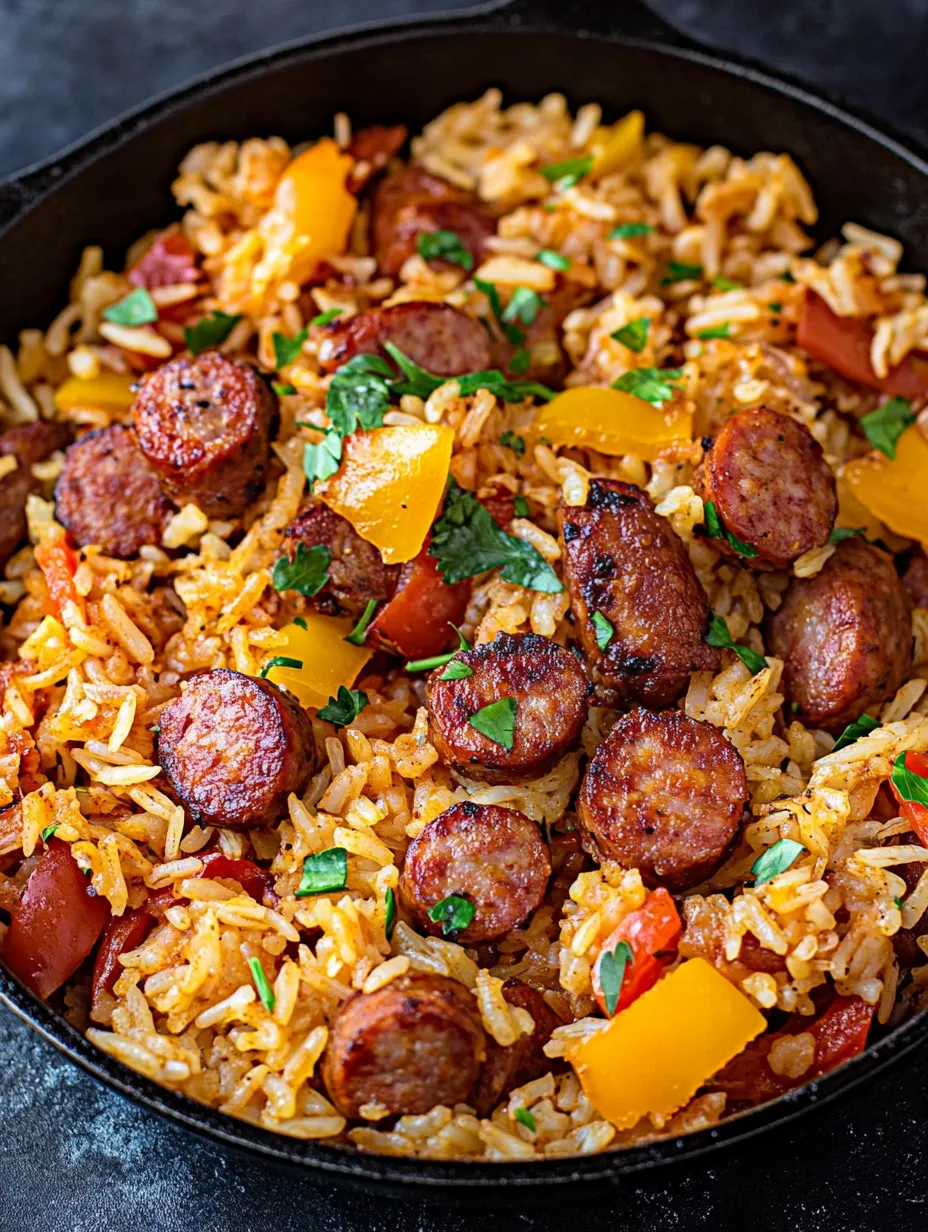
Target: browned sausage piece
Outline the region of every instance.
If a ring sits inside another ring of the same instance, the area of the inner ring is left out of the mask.
[[[913,656],[910,602],[889,555],[857,537],[842,542],[815,577],[792,579],[779,609],[770,617],[767,642],[770,653],[784,660],[782,688],[788,702],[801,723],[836,732],[865,712],[873,714],[903,683]]]
[[[388,176],[380,183],[374,196],[372,212],[372,235],[374,251],[381,274],[396,275],[407,259],[417,251],[418,235],[446,229],[457,234],[473,258],[475,268],[483,259],[487,237],[495,233],[495,222],[479,206],[473,196],[412,164]]]
[[[700,882],[717,868],[736,833],[748,799],[745,768],[739,752],[714,725],[689,718],[679,710],[657,713],[638,708],[620,719],[593,756],[581,786],[577,810],[585,847],[598,861],[611,860],[639,869],[645,883],[680,891]]]
[[[347,1000],[332,1025],[322,1068],[323,1079],[330,1099],[345,1117],[357,1117],[363,1105],[377,1101],[394,1114],[421,1114],[440,1104],[451,1106],[468,1098],[476,1080],[485,1039],[473,996],[462,985],[446,977],[419,974],[400,977],[372,994],[356,994]]]
[[[114,424],[107,428],[89,433],[68,448],[63,469],[55,489],[56,510],[59,521],[69,529],[80,546],[99,544],[107,555],[128,559],[136,556],[142,546],[158,544],[174,508],[163,492],[157,476],[138,447],[134,431],[125,425]]]
[[[15,426],[0,434],[0,457],[13,456],[17,462],[17,469],[0,479],[0,566],[1,568],[26,538],[27,524],[25,511],[26,497],[40,485],[32,473],[31,466],[44,460],[56,450],[65,448],[71,439],[70,426],[62,422],[40,421]]]
[[[835,480],[820,447],[806,427],[787,415],[762,408],[736,412],[723,425],[694,475],[693,487],[705,502],[712,501],[724,528],[756,551],[756,557],[743,557],[724,539],[715,540],[719,549],[756,569],[783,569],[804,552],[827,543],[837,511]]]
[[[499,633],[494,641],[459,654],[455,660],[472,668],[472,674],[462,679],[442,679],[444,668],[431,673],[427,686],[431,740],[445,762],[465,775],[491,782],[509,782],[537,777],[551,768],[577,742],[586,715],[590,685],[575,656],[559,644],[534,634],[511,635]],[[506,698],[516,702],[512,748],[508,749],[473,726],[470,721],[477,712]]]
[[[318,350],[319,361],[326,371],[333,371],[358,354],[386,354],[383,344],[390,342],[415,363],[432,374],[449,377],[491,368],[492,354],[489,336],[481,323],[458,309],[445,303],[410,301],[384,308],[375,308],[326,328]]]
[[[666,519],[656,513],[647,495],[638,487],[617,480],[593,479],[585,507],[561,506],[558,516],[565,552],[564,565],[578,634],[594,683],[614,691],[620,699],[656,706],[669,705],[684,693],[692,671],[719,671],[720,655],[704,641],[711,618],[704,593],[683,545]],[[599,647],[597,633],[603,639],[609,630],[592,622],[596,611],[613,627],[604,650]]]
[[[487,1116],[510,1091],[558,1067],[558,1062],[547,1058],[543,1051],[556,1027],[563,1025],[561,1018],[549,1007],[540,992],[516,979],[510,979],[504,984],[503,995],[509,1004],[527,1010],[534,1020],[535,1026],[533,1032],[520,1036],[510,1047],[503,1047],[488,1036],[486,1045],[487,1053],[476,1088],[471,1100],[478,1116]]]
[[[356,162],[345,185],[352,194],[358,194],[374,176],[385,167],[390,158],[396,154],[406,141],[408,131],[405,125],[387,126],[377,124],[360,130],[353,135],[347,151]]]
[[[536,823],[517,810],[495,805],[480,805],[467,801],[453,805],[430,822],[409,846],[399,884],[401,899],[422,930],[442,936],[442,924],[429,918],[429,910],[452,894],[469,900],[475,908],[472,922],[454,938],[467,945],[499,938],[526,921],[543,900],[551,870],[549,854]]]
[[[922,548],[916,547],[912,553],[905,571],[902,576],[902,583],[913,607],[923,607],[928,608],[928,557]]]
[[[145,377],[132,410],[140,447],[160,477],[168,494],[180,504],[193,501],[207,516],[223,518],[238,515],[262,492],[271,442],[278,423],[277,399],[262,376],[247,362],[230,360],[214,349],[195,356],[180,356]]]
[[[197,823],[231,829],[251,829],[275,823],[285,814],[288,793],[302,793],[316,769],[316,755],[311,722],[307,714],[293,699],[270,682],[221,667],[195,675],[179,697],[162,710],[157,755],[175,793]]]
[[[328,547],[331,553],[327,583],[310,601],[317,610],[328,615],[361,616],[370,598],[379,602],[389,599],[395,590],[400,567],[384,564],[378,549],[361,538],[345,518],[324,506],[318,504],[303,511],[286,528],[282,552],[292,560],[300,543],[308,549],[319,545]]]

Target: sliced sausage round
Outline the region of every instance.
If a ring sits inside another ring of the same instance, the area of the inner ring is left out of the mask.
[[[25,512],[26,498],[40,485],[32,473],[32,466],[46,459],[56,450],[66,448],[72,437],[70,425],[59,421],[39,421],[17,425],[0,434],[0,457],[13,456],[17,462],[17,470],[4,476],[0,484],[0,568],[26,539],[27,521]]]
[[[383,344],[390,342],[415,363],[436,376],[449,377],[491,368],[492,354],[489,336],[480,322],[449,304],[423,301],[410,301],[383,308],[374,308],[326,328],[318,350],[319,361],[326,371],[333,371],[358,354],[386,354]]]
[[[757,569],[783,569],[805,552],[826,543],[834,523],[837,507],[835,480],[821,448],[808,429],[788,415],[762,408],[737,412],[723,424],[694,475],[693,487],[706,503],[711,501],[724,528],[757,552],[753,558],[740,553],[723,537],[715,541],[720,550]]]
[[[458,654],[453,662],[471,669],[469,677],[444,679],[446,668],[438,669],[430,675],[427,686],[431,740],[445,762],[465,775],[491,782],[507,782],[535,778],[550,769],[577,741],[586,716],[590,685],[575,656],[559,644],[535,634],[512,635],[499,633],[494,641]],[[495,708],[488,716],[485,709],[493,704]],[[490,727],[491,736],[478,729]]]
[[[548,1005],[541,992],[517,979],[510,979],[503,985],[503,995],[509,1004],[526,1010],[535,1021],[533,1032],[520,1036],[510,1047],[504,1047],[488,1036],[486,1044],[487,1054],[473,1095],[471,1099],[478,1116],[488,1116],[504,1097],[513,1090],[558,1067],[558,1062],[546,1057],[543,1050],[557,1027],[563,1025],[563,1021]]]
[[[162,710],[157,745],[158,759],[177,797],[197,823],[235,830],[252,829],[276,823],[285,814],[287,795],[304,791],[318,766],[310,716],[290,697],[270,682],[220,667],[194,676],[179,697]]]
[[[345,1117],[357,1117],[365,1104],[378,1102],[394,1114],[422,1114],[439,1104],[450,1106],[467,1099],[475,1083],[486,1041],[473,997],[464,986],[448,978],[429,974],[403,975],[375,993],[358,993],[346,1001],[332,1024],[321,1073],[330,1099]]]
[[[912,633],[910,601],[888,554],[857,537],[842,542],[815,577],[792,579],[779,609],[770,617],[767,642],[770,653],[784,660],[782,689],[793,712],[806,725],[836,732],[866,711],[872,714],[902,685],[912,660]]]
[[[358,130],[353,136],[347,151],[356,162],[345,185],[350,193],[357,195],[403,146],[408,135],[406,125],[386,126],[377,124]]]
[[[141,546],[159,544],[174,507],[163,492],[157,476],[138,447],[134,431],[123,425],[115,425],[89,433],[67,449],[64,466],[55,489],[56,510],[59,521],[68,528],[80,546],[98,544],[107,555],[126,559],[137,556]]]
[[[412,164],[385,177],[374,195],[372,213],[372,235],[374,251],[381,273],[392,276],[398,273],[405,261],[417,252],[418,236],[423,233],[441,230],[453,231],[470,253],[476,267],[484,258],[486,241],[495,231],[495,222],[478,204],[472,195]]]
[[[371,598],[379,602],[390,599],[396,587],[400,566],[384,564],[378,549],[360,537],[347,519],[325,506],[317,504],[300,513],[286,528],[281,552],[292,561],[301,543],[307,550],[315,546],[326,546],[331,553],[327,582],[309,601],[317,610],[328,615],[345,615],[357,618],[362,614]]]
[[[913,551],[902,576],[902,583],[913,607],[923,607],[928,608],[928,556],[921,547],[917,547]]]
[[[593,479],[585,506],[561,506],[557,517],[564,546],[564,566],[577,632],[593,681],[626,702],[638,702],[657,707],[670,704],[684,693],[692,671],[719,671],[720,653],[705,642],[711,619],[706,598],[683,544],[666,519],[657,514],[645,491],[619,480]]]
[[[680,891],[701,882],[718,867],[737,832],[748,798],[745,768],[739,752],[714,725],[686,717],[681,711],[653,712],[638,708],[621,718],[594,754],[582,783],[577,808],[584,846],[598,861],[613,860],[629,868],[638,868],[645,883]]]
[[[160,477],[167,493],[179,504],[193,502],[208,516],[221,518],[237,516],[262,492],[271,444],[279,419],[277,400],[266,381],[250,363],[230,360],[214,349],[195,356],[180,356],[145,377],[132,410],[140,447]]]
[[[475,909],[470,924],[454,938],[465,945],[497,939],[525,922],[543,901],[551,870],[549,854],[537,824],[515,809],[466,801],[454,805],[430,822],[409,846],[399,883],[401,900],[421,928],[435,935],[443,935],[442,922],[431,919],[428,911],[452,895],[467,899]]]

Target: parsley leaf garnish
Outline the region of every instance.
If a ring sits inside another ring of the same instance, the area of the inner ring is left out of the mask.
[[[614,627],[610,621],[599,611],[594,611],[591,619],[591,623],[595,631],[595,637],[598,648],[602,651],[605,651],[614,636]]]
[[[846,726],[835,742],[832,751],[837,751],[855,742],[860,738],[875,730],[879,725],[877,720],[864,712],[857,720]]]
[[[452,230],[440,230],[433,232],[420,232],[417,238],[417,251],[424,260],[442,259],[458,265],[466,271],[470,271],[474,264],[473,256],[463,243],[459,235]]]
[[[452,894],[432,906],[428,912],[428,916],[433,922],[441,924],[442,932],[445,937],[453,936],[467,928],[472,921],[475,913],[475,905],[462,896]]]
[[[506,581],[545,593],[561,593],[564,587],[551,567],[532,545],[503,531],[472,491],[462,490],[452,478],[449,483],[443,512],[433,526],[429,554],[437,561],[444,580],[451,584],[502,566],[501,578]]]
[[[772,313],[777,314],[781,313],[783,306],[781,302],[770,302],[767,306]]]
[[[742,288],[742,284],[722,276],[718,276],[712,280],[712,285],[717,289],[721,291],[726,292]]]
[[[613,951],[603,951],[599,960],[599,979],[603,994],[606,1013],[611,1019],[615,1012],[627,966],[634,962],[633,952],[627,940],[620,940]]]
[[[282,369],[297,359],[308,336],[308,327],[304,326],[292,339],[278,332],[272,333],[272,340],[275,356],[275,363],[278,370]]]
[[[276,1003],[276,999],[262,966],[259,957],[249,957],[248,964],[259,998],[264,1007],[269,1013],[273,1012]]]
[[[928,808],[928,780],[910,770],[906,764],[907,749],[894,759],[891,775],[891,783],[901,801],[916,803]]]
[[[866,537],[866,527],[855,528],[847,527],[835,527],[829,535],[828,543],[832,544],[836,544],[855,536],[859,536]]]
[[[540,382],[528,381],[510,381],[498,370],[487,370],[482,372],[470,373],[453,379],[457,381],[461,396],[469,396],[481,389],[485,389],[502,401],[518,402],[530,397],[535,397],[542,401],[551,401],[555,396],[554,391]]]
[[[725,322],[719,325],[698,332],[697,337],[702,340],[717,339],[726,339],[730,337],[730,322]]]
[[[723,618],[713,612],[710,628],[706,638],[707,645],[728,649],[734,652],[754,676],[767,667],[765,657],[746,646],[734,642]]]
[[[385,933],[387,941],[391,941],[393,936],[397,919],[397,905],[395,892],[392,887],[388,887],[385,896]]]
[[[722,539],[729,543],[736,553],[746,559],[752,559],[758,554],[755,548],[741,540],[724,526],[713,501],[705,501],[704,510],[706,531],[709,538]]]
[[[286,396],[296,394],[297,390],[293,384],[289,383],[284,383],[272,382],[272,387],[275,393],[279,396]]]
[[[342,436],[338,431],[329,429],[321,442],[315,444],[307,443],[304,448],[303,468],[309,482],[310,492],[316,480],[324,480],[335,474],[339,467],[342,455]]]
[[[509,342],[515,347],[519,347],[525,342],[525,335],[521,329],[506,318],[498,290],[495,284],[479,278],[474,278],[474,286],[487,297],[495,321],[500,330]]]
[[[540,168],[541,173],[558,191],[565,191],[574,185],[592,169],[594,159],[592,155],[584,155],[549,164]]]
[[[324,545],[316,545],[307,549],[304,543],[298,541],[292,561],[287,555],[283,555],[276,561],[272,573],[272,583],[278,592],[294,590],[307,597],[312,597],[323,587],[328,579],[328,568],[332,555],[330,549]]]
[[[609,336],[636,353],[640,353],[646,346],[651,322],[649,318],[643,317],[630,322],[614,332]]]
[[[347,850],[342,847],[333,847],[315,855],[305,856],[300,884],[295,893],[296,898],[345,889],[347,882]]]
[[[42,830],[40,836],[43,843],[47,843],[52,836],[56,833],[61,823],[55,823],[48,826]]]
[[[755,875],[755,887],[762,885],[789,868],[806,848],[800,843],[791,839],[780,839],[761,854],[751,867],[751,873]]]
[[[681,387],[672,383],[681,380],[684,371],[679,368],[638,368],[625,373],[614,382],[612,387],[631,394],[658,407],[673,397],[675,391]]]
[[[345,311],[340,307],[334,307],[317,315],[310,320],[309,325],[315,327],[321,327],[329,324]]]
[[[536,255],[535,259],[550,269],[557,271],[564,271],[569,268],[571,262],[569,258],[556,251],[548,249],[540,249]]]
[[[393,370],[383,357],[359,353],[337,370],[332,378],[327,392],[326,411],[335,429],[343,436],[353,433],[359,425],[366,430],[382,426],[384,413],[390,408],[391,382],[395,379]]]
[[[317,711],[317,717],[338,727],[345,727],[355,720],[367,704],[368,700],[366,693],[360,690],[350,690],[342,684],[338,689],[337,698],[330,697],[328,704]]]
[[[513,506],[514,516],[527,519],[530,515],[530,507],[525,497],[518,493],[514,498]]]
[[[226,340],[237,323],[242,319],[241,314],[230,315],[217,310],[210,317],[205,317],[195,324],[184,328],[185,342],[191,353],[195,356],[210,348],[217,347]]]
[[[372,598],[368,601],[364,611],[357,623],[349,634],[345,636],[343,640],[350,644],[361,647],[365,642],[367,631],[377,605],[377,600]]]
[[[452,624],[451,626],[458,635],[459,645],[455,650],[427,658],[406,662],[405,671],[411,672],[429,670],[448,664],[449,668],[454,665],[455,658],[461,651],[465,651],[471,648],[460,629]],[[453,675],[447,671],[441,675],[440,679],[457,679],[464,678],[473,674],[473,670],[465,664],[457,662],[457,670]]]
[[[106,321],[126,327],[135,327],[158,321],[158,310],[148,290],[141,286],[128,294],[122,299],[103,310],[102,315]]]
[[[513,354],[508,365],[510,371],[514,373],[519,374],[527,370],[531,361],[531,355],[529,350],[523,346],[518,348]]]
[[[444,680],[455,680],[468,678],[474,674],[474,669],[459,659],[453,656],[442,673],[439,679]]]
[[[661,280],[661,286],[671,285],[681,281],[700,280],[704,274],[702,265],[672,261],[667,264],[665,276]]]
[[[617,239],[625,239],[636,238],[653,232],[655,229],[654,225],[641,222],[628,222],[616,226],[609,234],[608,239],[612,240]]]
[[[509,751],[512,749],[514,741],[514,730],[518,704],[517,699],[506,697],[489,704],[475,712],[468,720],[469,725],[494,743]]]
[[[509,323],[520,319],[524,325],[530,326],[535,320],[539,312],[545,305],[545,301],[536,291],[524,286],[516,286],[508,303],[502,314],[502,320]]]
[[[875,411],[863,416],[860,420],[860,426],[872,447],[880,451],[891,460],[895,460],[898,441],[905,430],[915,422],[916,417],[911,408],[909,400],[902,397],[893,397]]]
[[[513,1113],[514,1119],[527,1128],[530,1132],[535,1133],[537,1129],[536,1119],[533,1113],[527,1108],[523,1106],[518,1106]]]
[[[525,443],[523,437],[514,433],[512,430],[507,430],[501,434],[499,439],[501,444],[506,447],[511,448],[516,454],[521,455],[525,453]]]
[[[287,668],[295,670],[301,670],[303,666],[303,662],[292,657],[284,656],[274,656],[266,662],[261,669],[259,674],[261,678],[266,678],[271,670],[275,668]]]

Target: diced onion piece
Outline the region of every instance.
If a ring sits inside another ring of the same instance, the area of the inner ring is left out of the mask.
[[[569,389],[559,394],[542,408],[536,421],[537,432],[556,445],[586,447],[611,456],[637,455],[652,462],[661,451],[676,442],[691,439],[693,415],[682,400],[675,398],[660,408],[621,390],[604,387],[584,386]]]
[[[353,166],[352,157],[342,153],[332,139],[324,138],[292,160],[282,175],[275,192],[274,203],[261,225],[269,250],[276,253],[285,253],[291,260],[289,278],[300,285],[313,275],[320,261],[344,251],[357,205],[356,199],[346,188],[346,179]]]
[[[589,150],[594,156],[594,162],[591,171],[594,176],[603,176],[622,169],[630,163],[641,150],[644,131],[644,114],[638,110],[633,110],[613,125],[596,129],[589,143]]]
[[[379,548],[385,564],[403,563],[415,557],[422,547],[442,500],[449,472],[454,433],[450,427],[420,424],[379,428],[345,438],[342,463],[336,475],[315,487],[318,494],[329,507],[347,519],[362,538]]]
[[[275,647],[274,656],[292,658],[302,663],[302,668],[274,667],[267,672],[267,679],[291,692],[304,707],[322,707],[337,694],[340,686],[351,687],[374,651],[371,647],[357,647],[343,640],[354,626],[354,620],[329,617],[310,612],[304,617],[306,629],[296,624],[288,624],[283,630],[287,640],[285,646]]]
[[[702,958],[695,958],[684,963],[614,1018],[608,1028],[589,1038],[568,1055],[586,1094],[598,1112],[619,1129],[630,1128],[649,1113],[666,1118],[685,1105],[702,1085],[766,1028],[766,1020],[749,999]]]
[[[841,477],[852,495],[872,514],[897,534],[928,544],[928,505],[925,501],[925,493],[928,488],[928,443],[916,425],[911,425],[898,440],[894,461],[876,450],[844,465]]]
[[[57,410],[65,412],[78,408],[115,412],[121,411],[131,406],[135,396],[131,387],[136,378],[128,374],[105,371],[93,378],[70,377],[55,392],[54,399]]]

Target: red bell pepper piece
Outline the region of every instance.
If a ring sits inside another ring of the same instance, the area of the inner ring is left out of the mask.
[[[713,1087],[725,1091],[731,1100],[759,1104],[780,1096],[789,1091],[819,1078],[864,1051],[875,1008],[856,996],[848,997],[835,996],[825,1010],[813,1020],[793,1014],[783,1030],[760,1037],[729,1063],[713,1080]],[[768,1056],[774,1044],[780,1039],[808,1031],[815,1039],[814,1062],[805,1073],[795,1078],[775,1073],[769,1065]]]
[[[149,289],[182,283],[195,282],[201,277],[195,254],[190,244],[177,225],[166,228],[157,238],[152,245],[128,271],[128,280],[132,285]]]
[[[904,800],[894,783],[890,779],[889,786],[900,805],[899,812],[908,822],[922,844],[928,846],[928,807],[918,801]],[[904,764],[906,769],[918,777],[928,779],[928,756],[909,750],[904,753]]]
[[[123,916],[112,919],[106,928],[96,956],[92,978],[92,1016],[103,994],[113,994],[114,985],[124,969],[118,960],[121,955],[135,949],[143,943],[155,918],[144,906],[125,912]]]
[[[606,1014],[607,1010],[600,978],[600,967],[603,955],[614,951],[620,942],[625,941],[632,950],[632,958],[626,966],[615,1013],[620,1012],[655,984],[666,966],[673,960],[682,929],[681,919],[671,896],[663,886],[650,893],[641,907],[629,913],[606,940],[592,971],[593,992],[600,1009]]]
[[[110,917],[110,908],[106,899],[92,892],[67,843],[51,837],[44,853],[31,874],[4,938],[0,958],[23,983],[44,1000],[70,977],[91,952]]]
[[[37,545],[34,551],[35,559],[44,574],[48,597],[46,607],[47,613],[60,619],[63,605],[68,601],[73,602],[83,611],[83,602],[74,585],[74,575],[78,566],[78,557],[62,538]]]
[[[873,330],[864,319],[838,316],[820,296],[807,289],[798,326],[797,344],[812,357],[826,364],[848,379],[889,394],[912,398],[928,393],[928,356],[911,353],[882,379],[874,372],[870,357]]]
[[[375,640],[411,660],[429,658],[439,654],[447,648],[454,635],[450,625],[460,624],[465,616],[470,596],[470,585],[466,581],[450,585],[444,581],[435,559],[428,554],[427,544],[414,559],[403,566],[395,593],[371,624],[370,630]]]

